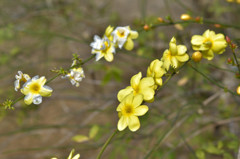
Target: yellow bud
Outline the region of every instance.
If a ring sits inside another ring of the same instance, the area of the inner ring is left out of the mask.
[[[160,17],[157,18],[158,22],[160,22],[161,23],[165,21]]]
[[[187,21],[193,18],[188,14],[182,14],[180,18],[180,19],[184,21]]]
[[[236,90],[237,94],[240,95],[240,86],[238,86]]]
[[[192,60],[196,62],[200,62],[202,59],[202,53],[198,51],[196,53],[195,51],[192,55]]]

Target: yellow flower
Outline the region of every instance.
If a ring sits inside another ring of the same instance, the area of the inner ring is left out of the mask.
[[[132,77],[130,82],[131,86],[129,86],[124,89],[120,90],[117,96],[119,101],[121,102],[126,96],[132,93],[135,95],[140,94],[144,95],[143,96],[143,100],[149,102],[154,100],[154,93],[155,95],[154,86],[154,79],[152,77],[148,77],[142,78],[142,74],[140,71],[139,73],[135,75]]]
[[[52,90],[53,92],[52,88],[48,87],[49,86],[43,85],[46,83],[46,79],[43,75],[40,79],[38,76],[36,76],[29,80],[24,84],[22,90],[21,88],[21,92],[25,95],[24,102],[28,105],[30,105],[32,103],[36,104],[40,104],[42,101],[42,97],[47,97],[51,96]]]
[[[115,53],[115,47],[113,43],[105,36],[101,39],[99,36],[95,35],[94,38],[94,43],[93,41],[90,45],[92,48],[92,54],[96,54],[96,61],[100,60],[103,57],[109,62],[113,61],[113,53]]]
[[[79,159],[80,158],[80,154],[78,154],[73,157],[74,151],[76,150],[73,149],[69,155],[67,159]],[[54,158],[50,158],[53,159],[58,159],[56,157],[52,157]]]
[[[193,50],[201,51],[203,55],[203,58],[205,58],[209,60],[212,60],[214,56],[214,53],[218,54],[222,54],[225,50],[226,46],[227,48],[227,43],[223,34],[215,34],[215,32],[214,31],[206,30],[202,36],[200,35],[194,35],[191,40],[191,42]]]
[[[28,74],[24,74],[20,71],[18,71],[18,75],[15,76],[16,79],[14,83],[15,89],[15,91],[19,91],[17,90],[20,89],[20,83],[23,82],[25,83],[26,82],[31,79],[29,75]]]
[[[133,40],[131,39],[136,39],[138,36],[138,32],[136,31],[131,30],[129,26],[124,26],[126,27],[117,27],[112,33],[113,39],[113,43],[114,43],[121,49],[123,47],[127,50],[132,50],[134,46]]]
[[[180,18],[181,20],[186,21],[191,20],[193,18],[188,14],[182,14]]]
[[[177,45],[176,43],[176,39],[173,37],[170,42],[169,45],[169,49],[165,50],[163,54],[163,56],[161,60],[163,61],[163,67],[167,70],[169,70],[170,65],[174,68],[176,69],[177,68],[184,62],[188,61],[189,57],[187,53],[186,54],[187,49],[185,45]]]
[[[135,96],[131,93],[123,99],[123,101],[118,105],[117,110],[119,112],[119,116],[120,118],[118,122],[118,130],[121,131],[125,129],[128,126],[131,131],[137,131],[140,127],[140,123],[138,117],[144,115],[148,110],[148,106],[140,104],[143,102],[143,96],[140,94],[139,94]]]
[[[162,85],[162,77],[166,72],[164,68],[163,67],[163,62],[157,59],[153,61],[152,61],[150,65],[147,70],[147,77],[153,77],[155,81],[156,86],[155,87],[156,90],[158,84],[159,87],[160,86]]]

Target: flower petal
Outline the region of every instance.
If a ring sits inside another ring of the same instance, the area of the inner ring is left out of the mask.
[[[172,57],[171,60],[171,64],[175,70],[177,67],[178,69],[179,63],[176,57]]]
[[[145,114],[146,114],[146,113],[149,109],[147,105],[142,105],[138,107],[134,110],[134,115],[137,116],[141,116]]]
[[[178,55],[184,55],[187,51],[187,47],[184,45],[177,45]]]
[[[42,103],[42,96],[38,95],[36,96],[34,96],[33,99],[33,104],[36,104],[37,105]]]
[[[227,46],[227,44],[225,40],[221,40],[223,41],[215,41],[213,44],[212,48],[213,52],[219,54],[223,53],[223,52]]]
[[[128,126],[130,130],[134,132],[135,131],[137,131],[140,127],[140,122],[138,118],[139,117],[134,116],[130,116],[129,118],[129,122]]]
[[[130,81],[130,83],[133,89],[136,89],[138,86],[142,77],[142,73],[140,71],[139,73],[133,76],[132,77]]]
[[[24,100],[25,104],[30,105],[33,101],[33,94],[30,93],[28,94],[24,97]]]
[[[40,89],[39,93],[41,96],[46,97],[51,96],[51,94],[53,91],[54,90],[50,87],[45,85]]]
[[[154,86],[153,84],[153,88],[147,88],[141,89],[140,88],[139,93],[143,94],[144,98],[143,96],[144,100],[145,101],[150,101],[154,99],[154,93],[155,95]]]
[[[125,129],[128,125],[128,117],[121,116],[121,117],[118,122],[118,125],[117,126],[119,131],[121,131]]]
[[[141,94],[136,94],[138,95],[134,96],[132,103],[132,104],[134,107],[135,108],[139,106],[143,101],[143,95]]]
[[[205,39],[206,38],[200,35],[194,35],[193,37],[192,35],[191,44],[194,45],[198,45],[196,46],[202,45],[202,44]]]
[[[206,58],[208,60],[212,60],[214,58],[214,54],[212,50],[208,50],[210,51],[206,51],[202,52],[203,56],[203,58]]]
[[[118,101],[120,102],[128,95],[133,92],[133,88],[130,86],[126,87],[126,88],[119,91],[117,95]]]
[[[112,52],[109,52],[105,54],[104,57],[106,60],[106,61],[110,62],[113,61],[113,56]]]
[[[189,58],[188,54],[185,54],[181,56],[176,56],[177,60],[181,62],[187,62],[185,61],[189,60]]]
[[[130,31],[130,37],[131,39],[135,39],[138,38],[138,32],[136,31]]]
[[[129,51],[133,49],[134,45],[134,44],[131,38],[129,37],[128,36],[126,43],[125,42],[124,47],[126,50],[130,50]]]

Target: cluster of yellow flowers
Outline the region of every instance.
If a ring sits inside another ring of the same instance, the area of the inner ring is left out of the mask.
[[[42,101],[42,97],[46,97],[51,96],[52,91],[54,91],[50,87],[45,85],[46,81],[46,78],[43,76],[39,78],[39,76],[34,76],[32,79],[28,74],[24,74],[20,71],[18,71],[18,75],[16,75],[16,79],[14,83],[15,87],[15,89],[17,92],[19,88],[20,90],[21,84],[22,83],[24,83],[23,87],[21,88],[21,92],[25,95],[24,100],[24,102],[28,105],[32,104],[32,103],[36,104],[40,104]]]
[[[126,88],[119,91],[117,97],[120,103],[116,109],[119,115],[119,119],[117,127],[119,131],[124,130],[127,126],[132,131],[137,131],[140,127],[140,122],[138,116],[145,115],[148,110],[148,105],[140,105],[144,102],[153,102],[154,100],[155,91],[162,85],[162,78],[166,73],[169,70],[170,66],[174,69],[178,68],[185,62],[189,60],[189,56],[186,52],[187,50],[186,46],[182,45],[176,45],[176,40],[173,36],[169,44],[169,49],[165,50],[161,59],[162,60],[156,59],[151,63],[147,70],[147,77],[142,78],[142,73],[140,72],[132,77],[130,81],[130,86],[127,86]]]
[[[136,31],[130,30],[132,29],[128,26],[122,27],[117,27],[114,31],[114,27],[110,26],[109,25],[105,31],[105,33],[101,39],[98,35],[95,35],[94,38],[94,43],[93,41],[90,45],[92,48],[92,54],[96,54],[96,61],[100,60],[103,56],[104,57],[106,61],[110,62],[113,61],[113,54],[116,53],[116,48],[120,48],[120,50],[123,46],[126,50],[132,50],[134,46],[133,40],[131,39],[136,39],[138,36],[138,32]]]

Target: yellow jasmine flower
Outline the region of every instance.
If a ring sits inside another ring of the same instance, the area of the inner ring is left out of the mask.
[[[153,78],[155,82],[155,90],[157,87],[157,85],[160,86],[162,85],[162,77],[166,72],[164,68],[163,67],[163,62],[157,59],[153,61],[152,61],[150,65],[147,70],[147,77],[153,77]]]
[[[117,126],[119,131],[121,131],[125,129],[128,126],[131,131],[137,131],[140,127],[140,123],[138,117],[144,115],[148,110],[148,106],[146,105],[141,105],[143,101],[143,95],[139,94],[135,96],[131,93],[123,99],[123,101],[118,105],[117,110],[119,112],[119,116],[120,118]]]
[[[117,96],[119,101],[121,102],[126,96],[133,93],[134,95],[141,94],[143,95],[143,100],[149,102],[154,100],[154,95],[155,93],[154,88],[155,82],[154,84],[154,79],[152,77],[148,77],[142,78],[142,74],[140,71],[139,73],[135,75],[132,77],[130,82],[131,86],[129,86],[124,89],[120,90]]]
[[[92,48],[92,54],[96,54],[96,61],[100,60],[103,57],[109,62],[113,61],[113,53],[115,53],[115,48],[113,43],[105,36],[101,39],[99,36],[95,35],[94,38],[94,43],[93,41],[90,45]]]
[[[173,37],[170,42],[169,45],[169,49],[165,50],[162,57],[161,61],[163,61],[163,67],[167,70],[169,70],[170,65],[175,69],[179,67],[182,63],[188,61],[189,57],[187,53],[186,54],[187,49],[185,45],[177,45],[176,43],[176,39]]]
[[[227,48],[227,43],[223,34],[215,34],[215,32],[213,31],[207,30],[202,34],[204,35],[194,35],[191,40],[191,42],[193,50],[200,51],[202,52],[203,56],[203,58],[205,58],[209,60],[212,60],[214,56],[214,53],[218,54],[222,54],[225,50],[226,46]]]
[[[70,73],[66,74],[68,75],[62,76],[62,78],[69,78],[72,85],[76,85],[76,87],[79,87],[80,84],[78,83],[81,82],[84,77],[85,79],[84,70],[83,71],[82,67],[78,67],[80,68],[76,68],[70,69]]]
[[[28,105],[30,105],[32,103],[36,104],[40,104],[42,101],[42,97],[47,97],[51,96],[52,90],[53,92],[52,88],[48,87],[49,86],[43,85],[46,83],[46,79],[43,75],[40,79],[39,76],[34,76],[33,78],[29,80],[24,84],[22,90],[21,88],[21,92],[25,95],[24,102]]]
[[[126,27],[117,27],[112,33],[113,39],[113,43],[114,43],[121,49],[123,47],[127,50],[132,50],[134,46],[133,40],[131,39],[136,39],[138,36],[138,32],[136,31],[131,30],[129,26],[124,26]]]
[[[23,82],[25,83],[26,82],[29,80],[30,80],[30,76],[28,74],[24,74],[20,71],[18,71],[18,75],[15,76],[16,79],[14,83],[15,89],[15,91],[19,91],[17,90],[20,89],[20,83]]]
[[[80,154],[78,154],[73,157],[73,155],[75,151],[74,148],[69,155],[67,159],[79,159],[80,158]],[[52,157],[54,158],[50,158],[53,159],[59,159],[55,157]]]

